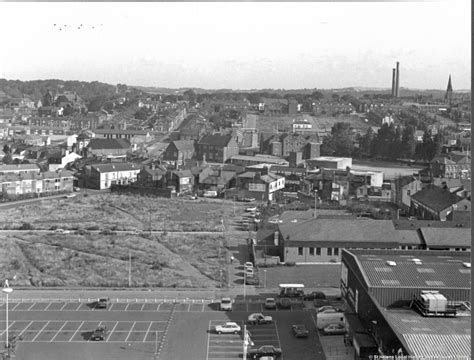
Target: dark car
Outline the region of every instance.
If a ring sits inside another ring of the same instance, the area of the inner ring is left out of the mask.
[[[292,325],[292,332],[295,337],[300,338],[307,338],[309,335],[309,330],[303,325],[301,324],[297,324],[299,325]]]
[[[249,349],[247,353],[248,357],[255,359],[258,359],[264,356],[269,356],[280,357],[282,353],[282,352],[281,348],[278,348],[272,345],[265,345],[258,348],[253,348]]]
[[[326,299],[326,297],[324,293],[322,292],[315,291],[304,295],[304,300],[310,300],[308,301],[319,299],[317,300],[321,300]]]
[[[107,298],[101,298],[97,301],[96,308],[107,308],[109,303],[109,299]]]
[[[290,309],[292,304],[290,299],[286,298],[283,298],[279,299],[279,307],[285,309]]]
[[[264,305],[265,308],[268,309],[276,309],[277,307],[277,306],[276,302],[274,298],[266,298]]]
[[[98,341],[105,340],[107,332],[107,328],[102,326],[100,326],[95,329],[90,339],[93,341]]]
[[[248,285],[258,285],[259,283],[259,281],[257,277],[253,277],[247,276],[245,278],[245,284]]]

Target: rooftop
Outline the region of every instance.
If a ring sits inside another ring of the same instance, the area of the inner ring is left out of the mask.
[[[91,149],[129,149],[130,147],[130,143],[125,139],[102,139],[92,138],[88,146]]]
[[[421,227],[420,232],[427,246],[439,246],[462,247],[471,247],[471,229],[462,227],[463,228],[443,228]]]
[[[417,201],[422,204],[436,211],[441,211],[457,203],[459,200],[457,196],[447,190],[439,188],[426,188],[412,195],[412,199]]]
[[[102,173],[112,172],[123,171],[140,170],[139,166],[133,163],[110,163],[108,164],[101,164],[91,165],[91,168],[93,168]]]

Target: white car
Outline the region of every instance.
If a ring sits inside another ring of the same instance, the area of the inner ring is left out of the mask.
[[[257,211],[257,207],[248,207],[250,208],[246,208],[245,211],[248,212],[255,212]]]
[[[249,277],[253,277],[254,276],[254,272],[253,268],[245,268],[245,275]]]
[[[223,311],[232,311],[232,299],[225,297],[221,299],[220,306],[220,310]]]
[[[236,334],[240,333],[241,329],[241,328],[237,323],[233,322],[227,322],[223,325],[217,325],[215,328],[216,333],[220,334],[225,333],[232,333]]]
[[[253,269],[253,263],[251,262],[246,262],[244,265],[244,269],[250,268]]]

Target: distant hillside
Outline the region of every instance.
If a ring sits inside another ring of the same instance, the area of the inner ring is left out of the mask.
[[[20,98],[25,95],[29,97],[33,100],[41,99],[44,94],[49,90],[55,93],[60,93],[66,91],[70,91],[75,92],[86,101],[92,98],[100,96],[110,96],[116,93],[116,86],[95,81],[93,82],[87,82],[71,80],[60,80],[54,79],[25,81],[0,79],[0,94],[7,98]]]

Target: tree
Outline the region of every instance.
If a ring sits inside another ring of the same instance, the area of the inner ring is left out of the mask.
[[[373,155],[373,143],[376,139],[376,135],[371,127],[369,127],[366,134],[360,138],[359,145],[359,149],[361,157],[362,156],[369,157]]]
[[[406,126],[403,130],[402,134],[401,145],[400,150],[402,158],[411,159],[413,159],[415,155],[416,144],[415,133],[415,128],[412,126]]]
[[[323,143],[320,151],[326,155],[343,156],[351,156],[354,150],[354,146],[351,135],[351,129],[350,124],[346,123],[339,122],[334,125],[331,130],[331,134],[323,140]]]
[[[314,91],[313,93],[312,91],[311,98],[312,98],[318,101],[324,98],[324,94],[318,91]]]
[[[11,164],[12,162],[12,155],[9,153],[7,153],[3,158],[3,160],[2,160],[4,164]]]

